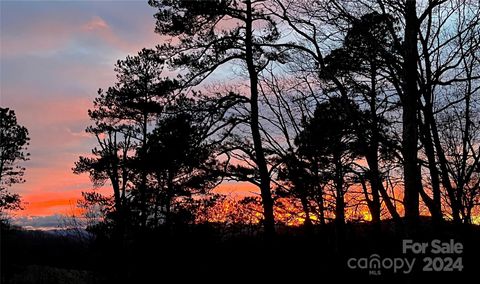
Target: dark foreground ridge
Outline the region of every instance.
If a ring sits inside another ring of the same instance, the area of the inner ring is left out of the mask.
[[[16,228],[2,228],[2,284],[34,283],[169,283],[173,281],[199,280],[228,282],[240,280],[249,283],[264,280],[269,282],[290,280],[294,283],[327,283],[331,280],[342,281],[352,280],[356,283],[410,283],[449,283],[460,280],[475,279],[480,262],[480,227],[473,225],[457,226],[447,223],[435,226],[428,220],[424,220],[418,230],[407,237],[402,229],[388,221],[382,223],[380,232],[370,224],[362,223],[345,225],[346,238],[341,242],[333,226],[316,227],[312,235],[305,235],[303,228],[282,227],[273,243],[265,243],[259,235],[240,233],[245,228],[227,232],[218,224],[208,224],[177,228],[169,233],[160,229],[139,235],[124,241],[123,245],[110,239],[89,239],[83,234],[34,231],[27,231]],[[404,267],[395,272],[387,267],[380,270],[349,268],[347,264],[349,259],[366,259],[371,260],[371,256],[376,254],[382,259],[389,258],[395,259],[416,258],[416,264],[410,273],[404,274]],[[425,254],[402,253],[403,239],[427,243],[437,239],[442,243],[461,243],[462,253],[433,254],[427,249]],[[441,271],[421,272],[425,264],[423,257],[461,258],[462,271]]]

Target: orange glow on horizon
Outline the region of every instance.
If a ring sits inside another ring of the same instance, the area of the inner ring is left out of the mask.
[[[45,216],[57,214],[69,215],[81,213],[81,209],[77,207],[77,202],[81,197],[81,193],[76,191],[74,192],[70,192],[40,193],[23,196],[23,204],[24,210],[21,210],[14,212],[14,215],[21,216]]]
[[[259,193],[259,188],[256,186],[248,182],[238,182],[230,183],[232,182],[227,182],[219,185],[213,190],[215,193],[229,195],[233,195],[250,196]]]
[[[26,194],[22,195],[22,205],[24,209],[12,212],[12,215],[16,216],[25,217],[38,216],[61,215],[76,216],[81,215],[84,211],[84,209],[78,207],[77,202],[82,199],[81,191],[88,191],[91,189],[80,189],[76,190],[57,192],[50,192]],[[109,188],[101,188],[96,191],[102,194],[109,194]]]
[[[263,218],[263,210],[261,204],[243,204],[239,201],[246,196],[259,197],[257,187],[247,182],[228,182],[220,184],[213,192],[224,195],[226,199],[209,209],[207,215],[202,217],[200,221],[233,223],[242,222],[249,224],[258,224]],[[11,216],[23,217],[59,215],[75,216],[79,216],[84,213],[84,209],[78,207],[77,202],[82,199],[81,191],[91,191],[91,188],[82,188],[73,190],[44,192],[40,193],[35,192],[24,194],[22,196],[24,210],[11,212]],[[305,214],[297,200],[290,200],[283,198],[276,200],[275,211],[275,218],[277,222],[290,226],[302,226],[305,220]],[[372,221],[372,217],[367,206],[363,204],[358,206],[347,208],[345,215],[346,219],[355,221],[366,222]],[[111,187],[106,186],[95,191],[105,195],[111,195]],[[480,224],[480,215],[478,211],[474,210],[473,219],[473,223]],[[321,222],[316,214],[310,213],[310,218],[314,224]],[[326,210],[325,215],[327,221],[335,218],[334,213]],[[401,204],[397,204],[399,214],[403,216],[403,208]],[[391,216],[387,213],[382,216],[382,219],[387,219]],[[398,191],[401,189],[395,188],[397,196],[401,196]],[[421,215],[428,216],[428,212],[424,211]],[[42,179],[41,182],[47,182],[48,179]],[[382,211],[386,212],[385,207]]]
[[[57,214],[67,215],[78,214],[82,213],[82,209],[77,207],[77,202],[82,199],[81,192],[84,191],[90,191],[90,189],[81,189],[77,190],[54,192],[30,193],[22,194],[22,198],[24,210],[12,212],[12,215],[19,216],[45,216]],[[250,196],[259,191],[258,188],[250,183],[243,183],[225,183],[218,186],[214,191],[216,193],[232,196]],[[111,192],[111,190],[108,186],[97,191],[108,196]],[[37,184],[40,185],[47,185],[50,183],[49,179],[40,179]],[[76,177],[74,174],[72,177]],[[44,189],[46,186],[42,186]]]

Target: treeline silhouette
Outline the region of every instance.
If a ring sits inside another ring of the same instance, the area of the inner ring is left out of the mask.
[[[480,21],[479,4],[471,1],[370,1],[309,1],[271,0],[171,1],[149,0],[155,11],[155,31],[161,36],[159,45],[117,62],[115,84],[105,90],[100,89],[89,114],[92,124],[86,131],[97,138],[97,145],[90,154],[80,157],[73,170],[77,174],[88,173],[95,187],[111,188],[111,195],[102,195],[96,189],[84,193],[80,205],[85,211],[84,219],[100,256],[108,256],[108,270],[123,273],[108,279],[124,280],[150,276],[159,262],[168,267],[191,261],[186,267],[205,267],[201,260],[207,255],[232,261],[238,266],[244,258],[267,276],[279,257],[296,271],[307,271],[319,265],[326,270],[345,271],[345,257],[370,253],[399,253],[402,238],[439,239],[458,238],[466,243],[470,265],[476,261],[478,230],[472,223],[478,222],[480,199],[480,64],[479,55]],[[217,193],[214,189],[228,182],[249,182],[258,188],[258,195],[235,200]],[[310,252],[327,255],[311,262],[305,258]],[[215,266],[225,268],[227,264],[217,260]]]
[[[26,182],[23,178],[25,169],[20,163],[29,159],[29,154],[27,151],[28,144],[29,142],[28,131],[25,127],[18,124],[17,121],[15,111],[8,108],[0,107],[0,223],[3,222],[6,217],[3,213],[7,210],[16,210],[21,209],[21,199],[19,195],[14,193],[9,192],[8,188],[15,184]]]
[[[415,227],[420,215],[430,215],[434,222],[472,223],[479,202],[480,164],[478,112],[478,44],[479,14],[474,12],[478,4],[435,1],[428,4],[406,1],[406,5],[380,1],[364,1],[354,4],[333,1],[334,6],[315,2],[268,1],[149,1],[150,5],[157,9],[155,31],[163,37],[163,44],[118,61],[116,65],[117,83],[106,90],[100,90],[89,113],[93,123],[86,131],[97,137],[98,145],[89,156],[81,157],[74,169],[75,173],[88,173],[96,186],[111,185],[112,196],[103,196],[95,192],[84,193],[85,206],[101,207],[100,226],[109,226],[120,235],[128,234],[129,230],[141,230],[180,223],[195,223],[194,209],[216,201],[209,194],[219,184],[227,180],[250,182],[258,187],[264,237],[268,240],[275,236],[275,203],[281,198],[288,200],[306,227],[335,220],[339,230],[360,209],[365,217],[375,223],[391,218],[395,223]],[[241,74],[226,83],[215,74],[237,65]]]

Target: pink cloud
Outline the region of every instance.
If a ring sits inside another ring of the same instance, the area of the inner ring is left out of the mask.
[[[110,29],[110,27],[108,25],[101,17],[96,16],[82,26],[81,30],[92,32],[90,31],[101,30]]]
[[[153,24],[149,21],[145,24],[145,29],[142,29],[142,36],[143,40],[139,42],[126,39],[121,37],[118,33],[114,32],[113,28],[103,19],[97,16],[95,16],[81,27],[82,32],[97,36],[101,40],[109,45],[117,48],[123,52],[131,53],[135,53],[141,49],[145,47],[152,46],[158,43],[157,35],[153,31]]]

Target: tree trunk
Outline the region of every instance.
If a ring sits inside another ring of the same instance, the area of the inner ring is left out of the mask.
[[[467,83],[466,89],[465,100],[465,123],[463,132],[462,137],[462,151],[461,166],[458,173],[457,192],[456,196],[458,211],[462,212],[463,222],[469,224],[471,223],[471,212],[474,205],[474,198],[475,194],[472,193],[472,197],[467,199],[469,200],[465,203],[461,201],[465,199],[465,192],[467,183],[471,180],[471,174],[467,173],[467,165],[469,158],[469,146],[471,142],[470,132],[470,128],[472,124],[470,106],[471,108],[472,82],[472,69],[467,67],[466,70],[467,76],[469,79]],[[472,166],[471,164],[472,170],[476,168],[475,164],[478,164],[478,162],[473,162]],[[469,173],[471,170],[468,170]]]
[[[323,227],[326,223],[325,218],[325,209],[323,195],[323,188],[320,184],[317,161],[315,159],[313,160],[312,161],[312,167],[311,169],[315,176],[313,187],[313,192],[317,194],[316,195],[315,199],[318,205],[320,223]]]
[[[344,173],[342,165],[341,157],[340,153],[335,153],[333,156],[334,161],[335,173],[334,181],[336,194],[335,199],[335,218],[336,240],[335,238],[336,246],[335,246],[338,259],[342,259],[345,255],[345,243],[346,239],[345,220],[345,211],[344,188]]]
[[[431,129],[434,143],[436,151],[438,157],[438,161],[440,169],[440,173],[443,187],[444,187],[450,200],[453,220],[456,223],[461,223],[460,212],[460,206],[459,201],[452,186],[449,175],[448,162],[445,156],[444,151],[441,144],[440,139],[437,128],[435,123],[431,124]]]
[[[313,225],[310,216],[310,210],[307,198],[305,194],[303,194],[300,199],[304,213],[305,213],[304,227],[306,234],[307,234],[311,235],[313,232]]]
[[[323,195],[324,194],[320,193],[318,198],[319,210],[320,225],[324,226],[326,224],[325,213],[325,208],[324,204]]]
[[[405,17],[404,54],[404,81],[405,96],[403,106],[403,139],[402,144],[404,163],[404,202],[405,216],[408,222],[412,224],[418,223],[419,213],[419,188],[421,185],[420,174],[417,167],[417,143],[418,139],[417,126],[417,114],[418,98],[417,81],[418,77],[417,70],[417,62],[418,56],[417,45],[418,19],[416,15],[416,0],[407,0],[405,3]]]
[[[258,87],[258,74],[254,63],[253,54],[253,29],[252,25],[253,21],[252,16],[252,4],[250,0],[246,0],[246,36],[245,40],[246,50],[246,60],[250,81],[250,90],[251,94],[250,98],[251,112],[251,119],[250,123],[257,167],[260,175],[260,187],[262,202],[264,213],[264,223],[265,237],[267,240],[271,240],[275,234],[274,216],[273,205],[273,200],[270,187],[270,182],[271,182],[264,151],[262,144],[259,123]]]
[[[165,204],[165,225],[168,231],[169,230],[170,230],[172,223],[171,216],[171,212],[172,200],[174,193],[173,176],[172,171],[170,168],[167,173],[167,188]]]
[[[382,197],[388,211],[392,217],[393,220],[397,222],[400,221],[400,216],[397,211],[396,208],[391,199],[381,180],[380,173],[378,167],[378,160],[370,155],[367,155],[366,159],[370,170],[370,174],[369,178],[371,183],[372,191],[378,191]]]
[[[341,159],[339,154],[334,154],[335,172],[335,187],[336,193],[335,216],[335,221],[338,227],[343,227],[345,220],[345,213],[344,190],[344,181],[342,165]]]
[[[420,128],[420,138],[423,142],[428,160],[431,179],[433,197],[431,200],[426,197],[428,197],[424,192],[420,192],[422,198],[429,208],[434,222],[439,222],[442,220],[441,197],[440,180],[431,133],[432,125],[435,124],[435,120],[433,116],[433,106],[432,99],[433,101],[432,84],[432,67],[427,41],[422,41],[422,53],[425,63],[425,83],[422,87],[425,104],[423,110],[425,123],[422,125],[421,116],[418,117]],[[429,202],[432,205],[428,205]]]
[[[375,223],[379,223],[381,220],[381,210],[380,199],[378,190],[374,189],[373,185],[372,187],[372,209],[373,209],[371,213],[372,215],[372,221]],[[374,182],[377,182],[377,180],[373,178]],[[378,188],[378,186],[375,187]]]
[[[318,198],[316,198],[319,209],[318,207],[319,213],[320,225],[324,226],[326,224],[325,215],[325,209],[323,195],[323,189],[320,189],[318,192]],[[317,185],[319,188],[321,187]]]
[[[375,59],[371,61],[370,79],[371,83],[370,90],[370,101],[369,101],[371,117],[371,141],[367,148],[369,152],[367,155],[371,157],[371,165],[369,173],[369,178],[371,186],[372,195],[372,199],[368,201],[372,217],[372,221],[375,223],[380,223],[381,216],[381,207],[378,186],[381,181],[378,163],[379,136],[376,98],[376,89],[377,83],[376,79],[377,75],[377,65]]]
[[[140,194],[141,225],[144,228],[146,228],[147,222],[147,213],[146,194],[147,174],[145,168],[141,167],[141,183],[139,188]],[[146,155],[147,133],[148,114],[144,112],[143,116],[142,127],[142,132],[143,138],[142,136],[141,155],[141,159],[145,159]]]
[[[433,142],[431,136],[430,128],[427,123],[423,124],[419,118],[419,123],[421,131],[420,139],[421,139],[425,148],[425,153],[427,157],[428,161],[428,166],[430,174],[432,190],[433,194],[433,198],[431,198],[421,189],[420,194],[424,202],[427,206],[432,216],[433,222],[441,222],[442,218],[440,188],[440,180],[435,155]]]
[[[372,219],[371,221],[375,224],[380,224],[381,218],[381,209],[380,205],[378,191],[376,195],[376,198],[373,193],[375,192],[373,188],[373,186],[371,186],[372,192],[372,199],[369,198],[368,193],[368,188],[366,184],[364,177],[360,177],[360,183],[361,183],[367,205],[369,209]]]

